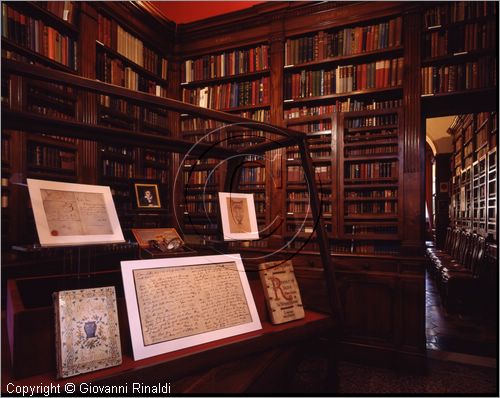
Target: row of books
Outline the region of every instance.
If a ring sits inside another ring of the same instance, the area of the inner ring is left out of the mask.
[[[344,194],[346,199],[353,198],[363,198],[361,199],[370,198],[393,198],[397,197],[397,189],[380,189],[378,190],[345,190]]]
[[[346,119],[346,127],[349,128],[374,127],[393,125],[398,124],[398,115],[395,113],[390,114],[367,116],[363,117],[351,118]]]
[[[239,180],[240,184],[265,184],[266,178],[266,172],[265,167],[244,167],[241,172],[241,176]]]
[[[144,108],[143,110],[143,114],[142,121],[151,125],[157,126],[158,128],[162,128],[162,127],[166,128],[168,119],[164,114],[160,113],[159,113],[153,108]]]
[[[103,176],[107,177],[128,178],[134,178],[135,176],[134,165],[130,163],[126,163],[117,161],[110,159],[103,159],[102,166]]]
[[[9,6],[7,2],[2,2],[2,36],[30,50],[68,67],[74,70],[76,70],[78,64],[77,59],[77,43],[73,38],[61,33],[52,27],[45,24],[44,21],[22,14],[13,7]]]
[[[168,60],[160,56],[154,51],[146,47],[141,40],[126,31],[118,24],[98,13],[98,40],[106,46],[115,50],[126,58],[159,77],[163,79],[167,79],[168,65]]]
[[[374,234],[397,234],[398,230],[397,226],[383,226],[353,225],[345,225],[344,230],[345,234],[359,235]]]
[[[295,39],[288,39],[285,44],[285,65],[293,65],[335,57],[351,55],[388,48],[396,47],[401,45],[402,17],[398,17],[375,25],[365,26],[360,26],[352,28],[347,28],[334,32],[319,31],[315,36],[306,36]]]
[[[285,99],[307,98],[340,93],[346,93],[359,90],[374,89],[393,87],[402,85],[403,73],[403,58],[396,58],[389,60],[383,60],[364,64],[340,66],[333,70],[302,71],[298,73],[285,74],[285,88],[284,93]]]
[[[36,4],[45,9],[55,15],[59,18],[72,24],[75,13],[75,1],[47,1],[45,2],[39,2]]]
[[[144,150],[144,158],[146,161],[150,161],[160,163],[167,165],[169,162],[169,154],[164,152],[160,152],[148,150]]]
[[[44,105],[34,104],[30,102],[27,106],[28,111],[32,112],[46,116],[50,118],[69,120],[74,119],[74,114],[66,111],[61,111]]]
[[[310,149],[310,155],[312,159],[323,158],[329,158],[331,155],[331,151],[327,150],[319,151],[315,151]]]
[[[211,170],[198,170],[196,171],[190,171],[184,173],[184,183],[188,189],[191,185],[218,185],[218,174]]]
[[[380,202],[363,202],[349,203],[345,205],[344,210],[344,215],[349,216],[349,215],[366,214],[397,214],[397,203],[393,201],[384,201]]]
[[[182,96],[183,101],[202,107],[214,109],[226,109],[246,106],[263,105],[269,104],[269,88],[270,86],[269,77],[264,77],[257,80],[242,82],[232,82],[203,88],[183,89]]]
[[[160,85],[135,71],[132,67],[126,66],[121,60],[110,57],[107,53],[98,53],[96,63],[96,76],[99,80],[124,87],[133,90],[140,91],[159,96],[166,97],[167,95],[167,88]]]
[[[185,132],[187,131],[191,131],[207,129],[208,130],[221,128],[227,124],[222,123],[213,119],[206,119],[195,117],[189,117],[181,119],[181,131]],[[268,122],[270,119],[270,109],[258,109],[251,111],[245,111],[239,112],[239,115],[246,118],[261,122]]]
[[[183,82],[187,83],[199,80],[212,79],[270,69],[269,68],[269,46],[264,44],[259,46],[248,49],[235,50],[215,55],[206,55],[194,60],[185,60],[181,68]]]
[[[331,119],[323,119],[325,120],[313,121],[303,124],[293,125],[289,126],[289,128],[306,133],[310,133],[326,131],[331,131],[332,127],[332,123]]]
[[[101,152],[108,152],[113,153],[120,154],[125,156],[134,157],[135,151],[133,148],[127,147],[106,145],[101,148]]]
[[[365,254],[393,255],[397,255],[400,251],[399,242],[388,242],[384,241],[378,242],[373,242],[372,240],[368,242],[364,241],[341,242],[335,242],[333,245],[333,251],[336,253]]]
[[[291,166],[290,164],[287,168],[287,180],[290,182],[295,182],[305,183],[305,179],[303,170],[302,166]],[[321,166],[314,166],[315,177],[317,181],[327,181],[331,179],[331,165],[323,165]]]
[[[10,138],[3,136],[2,135],[1,142],[1,158],[2,164],[8,164],[10,161],[11,156],[10,155],[10,149],[11,145]]]
[[[9,196],[8,192],[4,191],[2,191],[1,194],[1,208],[4,209],[8,208],[9,206]],[[2,224],[4,224],[4,221],[2,221]]]
[[[423,17],[424,28],[431,28],[457,22],[488,16],[493,16],[498,14],[498,3],[493,1],[459,1],[457,2],[451,2],[432,7],[425,11]]]
[[[306,191],[289,191],[287,194],[287,200],[290,201],[309,201],[310,199],[310,193]],[[319,193],[319,197],[320,201],[327,202],[331,201],[331,193],[329,192],[320,191]]]
[[[76,108],[76,100],[65,96],[66,94],[70,94],[71,90],[60,89],[57,85],[38,86],[37,84],[28,84],[27,95],[28,100],[27,103],[28,109],[41,114],[40,109],[32,109],[35,108],[45,108],[47,107],[57,112],[68,116],[68,118],[74,118]]]
[[[111,120],[111,119],[116,120],[117,123],[125,128],[134,128],[136,122],[139,118],[141,113],[139,107],[130,103],[126,100],[100,95],[99,98],[99,116],[102,121]]]
[[[168,171],[164,169],[160,169],[152,167],[144,167],[144,173],[143,177],[147,179],[152,179],[160,181],[162,183],[166,183],[168,180]]]
[[[77,138],[73,137],[66,136],[62,136],[50,134],[41,134],[41,136],[45,137],[49,137],[54,139],[60,141],[72,144],[76,144],[77,142]]]
[[[495,49],[497,40],[497,30],[496,21],[491,20],[486,23],[474,23],[458,26],[448,30],[441,30],[428,32],[424,35],[423,52],[423,58],[430,58],[467,52],[476,51],[487,49]]]
[[[35,144],[28,147],[28,152],[27,157],[29,166],[36,167],[58,168],[58,169],[75,171],[76,167],[76,152],[65,151],[58,148]]]
[[[385,178],[394,178],[398,176],[397,169],[397,161],[388,161],[386,162],[358,163],[354,163],[346,164],[344,170],[344,175],[345,179],[352,179]]]
[[[345,100],[336,100],[334,104],[329,105],[307,106],[290,108],[284,110],[284,115],[285,119],[292,119],[304,117],[321,115],[338,112],[347,112],[368,110],[385,109],[397,108],[402,106],[402,99],[379,101],[374,100],[370,101],[360,101],[349,98]]]
[[[345,148],[345,157],[356,156],[378,155],[387,154],[395,154],[398,152],[398,148],[397,144],[390,144],[388,145],[370,146],[359,148],[360,147],[352,148]]]
[[[265,240],[256,240],[254,241],[238,241],[228,242],[228,246],[234,248],[244,247],[249,248],[266,248],[269,246],[267,241]]]
[[[451,92],[482,88],[497,87],[497,57],[483,57],[476,61],[458,64],[424,67],[421,70],[421,81],[422,95]]]
[[[309,203],[305,202],[288,202],[287,205],[287,213],[299,213],[301,214],[310,212],[311,214],[312,210],[310,206]],[[332,206],[331,202],[327,202],[325,201],[321,203],[322,214],[331,214],[332,212]]]
[[[214,202],[210,201],[201,202],[203,201],[190,201],[186,196],[186,202],[184,206],[185,211],[189,213],[205,214],[206,213],[211,214],[215,214],[218,209],[218,205]]]
[[[208,192],[206,193],[189,193],[185,195],[185,201],[188,202],[199,202],[204,203],[202,202],[207,202],[217,201],[218,199],[218,195],[213,193]]]
[[[312,234],[314,231],[314,227],[312,224],[308,224],[310,223],[305,224],[302,222],[297,223],[293,222],[287,222],[286,227],[286,231],[289,233],[297,234],[295,233]],[[325,229],[327,232],[331,232],[331,224],[325,224]]]

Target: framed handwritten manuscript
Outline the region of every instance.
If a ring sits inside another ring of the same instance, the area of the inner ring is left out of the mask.
[[[253,194],[219,192],[219,198],[220,210],[224,240],[255,240],[259,239],[259,235],[256,215]]]
[[[27,179],[28,188],[40,243],[43,247],[96,244],[124,242],[123,236],[110,190],[108,186],[97,186],[32,179]]]
[[[185,348],[252,331],[261,329],[260,321],[242,262],[240,254],[157,259],[121,262],[122,273],[134,359],[137,360]]]

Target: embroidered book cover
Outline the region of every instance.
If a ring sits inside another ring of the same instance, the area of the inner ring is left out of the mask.
[[[305,315],[303,307],[298,284],[295,276],[292,261],[281,262],[276,261],[263,263],[259,265],[259,273],[262,284],[271,321],[274,324],[279,324],[298,319],[302,319]]]
[[[115,287],[109,287],[62,291],[53,293],[55,317],[57,378],[63,378],[121,364],[122,360]]]

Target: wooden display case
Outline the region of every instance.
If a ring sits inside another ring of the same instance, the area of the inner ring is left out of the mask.
[[[134,383],[154,384],[161,383],[170,383],[172,393],[191,392],[243,393],[248,391],[261,392],[279,392],[294,391],[291,383],[270,382],[280,375],[293,374],[300,362],[311,355],[297,348],[303,346],[308,348],[322,336],[327,338],[323,358],[328,361],[325,391],[333,392],[337,377],[334,370],[335,354],[332,339],[335,334],[335,327],[331,316],[308,310],[304,319],[281,325],[273,326],[268,319],[262,287],[257,275],[249,281],[263,327],[257,331],[223,339],[138,361],[133,361],[126,308],[120,271],[77,275],[61,275],[50,277],[17,279],[9,281],[7,290],[8,296],[6,319],[2,326],[7,328],[8,340],[3,338],[3,350],[11,353],[10,357],[2,356],[2,392],[6,392],[8,382],[26,385],[38,385],[42,383],[54,383],[63,386],[67,383],[119,386]],[[116,367],[105,369],[59,381],[55,380],[55,367],[54,314],[52,306],[52,291],[101,286],[115,286],[116,291],[123,358],[123,363]],[[253,364],[251,368],[239,366],[244,363]]]

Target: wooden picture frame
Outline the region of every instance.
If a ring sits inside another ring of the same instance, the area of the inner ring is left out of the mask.
[[[134,190],[136,202],[136,207],[139,209],[160,209],[162,208],[158,184],[156,183],[152,183],[134,182]]]
[[[134,359],[137,360],[261,329],[261,324],[241,258],[239,254],[168,258],[146,260],[122,261],[121,266]]]
[[[89,185],[33,179],[27,179],[27,183],[38,235],[41,247],[48,247],[116,243],[125,242],[109,186]]]
[[[225,241],[242,240],[255,240],[259,239],[259,234],[254,202],[253,194],[219,192],[219,200],[222,228]]]

